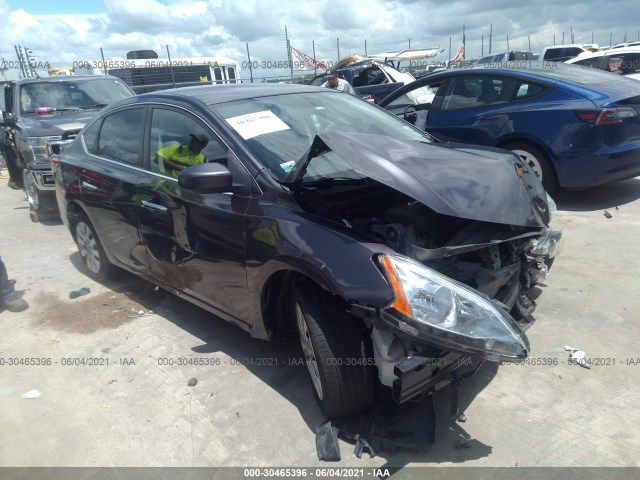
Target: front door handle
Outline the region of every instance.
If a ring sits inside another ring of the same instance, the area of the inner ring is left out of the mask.
[[[86,188],[90,190],[97,190],[98,188],[98,187],[86,181],[82,181],[82,184],[81,182],[82,187]]]
[[[167,211],[167,207],[157,204],[153,203],[143,200],[141,200],[141,204],[145,207],[158,211],[162,212],[166,212]]]

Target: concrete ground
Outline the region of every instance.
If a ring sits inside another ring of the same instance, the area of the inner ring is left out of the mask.
[[[0,466],[120,467],[125,466],[327,466],[387,467],[422,466],[508,467],[545,466],[563,467],[640,466],[640,413],[637,409],[640,378],[640,298],[639,291],[640,177],[628,181],[562,196],[553,223],[565,231],[564,249],[538,299],[535,323],[527,331],[532,347],[531,361],[525,365],[485,365],[460,387],[461,405],[468,419],[465,424],[449,420],[449,390],[436,395],[436,442],[427,453],[400,450],[357,459],[350,443],[341,440],[342,461],[328,464],[317,460],[314,429],[325,420],[313,397],[296,339],[263,342],[200,309],[127,274],[106,285],[93,282],[79,270],[79,255],[68,231],[59,222],[31,223],[24,193],[8,189],[4,178],[0,186],[0,254],[31,307],[23,313],[0,312]],[[583,349],[592,360],[591,370],[569,364],[565,345]],[[70,291],[88,286],[90,294],[69,300]],[[41,396],[27,400],[20,396],[35,389]]]

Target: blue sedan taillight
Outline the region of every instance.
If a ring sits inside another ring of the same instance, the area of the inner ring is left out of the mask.
[[[586,123],[599,126],[604,125],[612,125],[620,123],[624,120],[635,117],[638,117],[638,113],[634,108],[626,107],[618,107],[616,108],[609,108],[589,110],[574,110],[574,113],[582,120]]]

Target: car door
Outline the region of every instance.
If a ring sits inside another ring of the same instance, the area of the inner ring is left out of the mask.
[[[518,90],[518,80],[511,77],[496,75],[479,74],[455,76],[440,89],[434,98],[428,116],[426,128],[427,132],[442,140],[453,141],[485,145],[493,145],[496,138],[500,136],[508,124],[513,114],[517,109],[514,100]]]
[[[250,176],[244,176],[237,159],[222,140],[206,123],[185,110],[155,105],[150,111],[150,125],[145,153],[145,171],[139,178],[136,195],[140,235],[147,253],[148,268],[154,278],[220,311],[232,315],[236,321],[242,317],[242,305],[246,299],[247,289],[245,254],[246,209],[251,195]],[[205,161],[221,163],[231,170],[234,178],[234,192],[207,194],[199,194],[183,189],[176,178],[164,169],[157,153],[173,144],[185,145],[192,134],[206,136],[209,142],[202,151]]]
[[[409,89],[404,93],[395,98],[387,104],[383,104],[383,108],[423,130],[426,128],[428,115],[435,97],[440,88],[446,83],[441,80],[432,82]]]
[[[84,165],[77,170],[81,197],[87,212],[106,250],[120,262],[137,271],[144,267],[144,253],[141,248],[137,228],[135,197],[137,180],[141,170],[142,159],[140,155],[142,149],[146,111],[143,106],[122,108],[108,115],[100,122],[94,123],[83,136],[89,152]]]

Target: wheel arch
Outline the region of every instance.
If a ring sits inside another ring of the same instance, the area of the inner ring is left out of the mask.
[[[535,137],[530,136],[522,134],[518,134],[500,138],[494,145],[496,148],[500,148],[507,149],[506,147],[511,144],[518,143],[525,143],[530,144],[542,150],[549,158],[555,170],[555,156],[546,143]]]
[[[291,267],[283,268],[272,273],[263,284],[260,296],[261,312],[262,321],[265,329],[272,336],[289,331],[295,331],[295,319],[291,311],[291,295],[295,285],[306,282],[311,282],[329,293],[336,295],[334,290],[325,279],[319,275],[309,271],[304,272],[297,268]],[[348,300],[338,295],[336,296],[347,304]]]
[[[551,151],[546,143],[536,138],[525,135],[519,135],[517,136],[511,136],[502,139],[496,143],[495,147],[510,150],[508,146],[515,144],[527,144],[539,149],[547,156],[549,166],[553,171],[554,176],[553,183],[557,188],[558,182],[562,183],[556,163],[556,158],[553,152]]]

